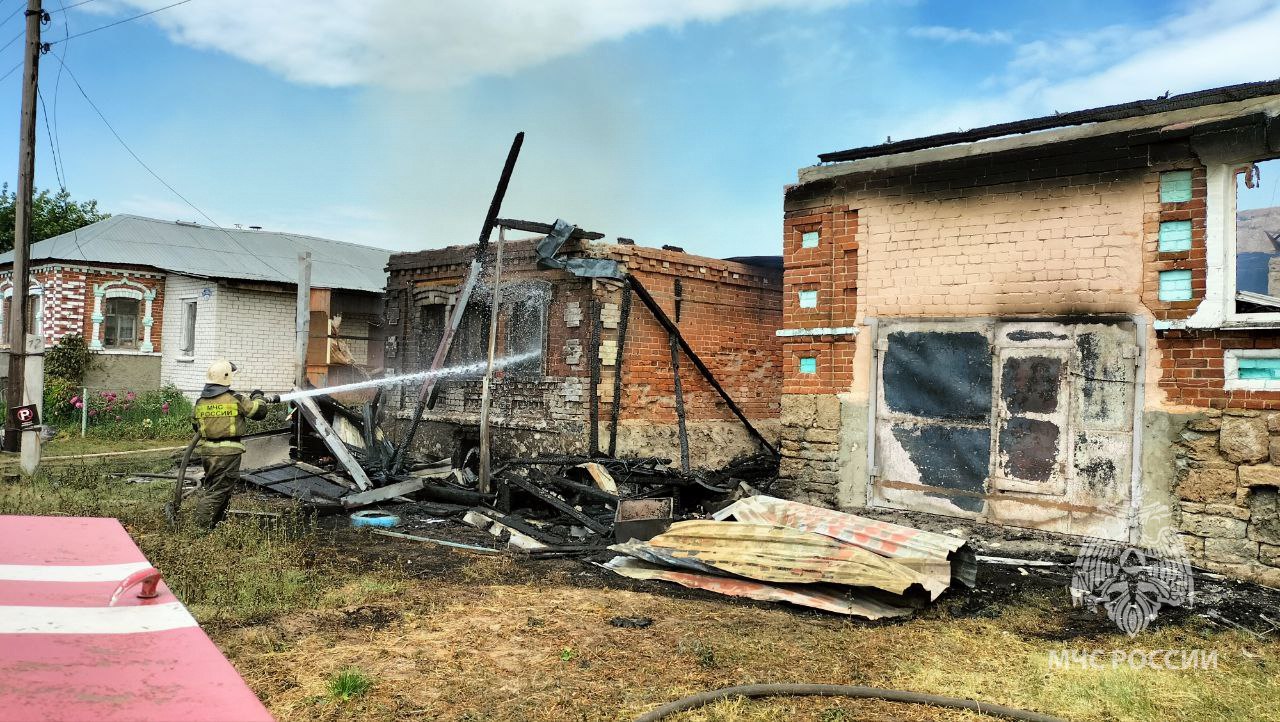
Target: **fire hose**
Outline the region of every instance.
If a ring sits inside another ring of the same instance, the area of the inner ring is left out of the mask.
[[[179,525],[179,516],[182,502],[194,493],[197,487],[193,487],[190,491],[185,489],[185,476],[193,453],[201,438],[197,431],[185,448],[179,463],[174,490],[173,497],[165,506],[165,513],[172,526],[177,529]]]
[[[873,699],[976,711],[983,714],[1030,722],[1066,722],[1062,718],[974,700],[913,692],[860,686],[816,684],[758,684],[731,687],[697,694],[677,700],[638,717],[634,722],[654,722],[679,712],[707,705],[722,700],[737,697],[751,698],[773,696],[835,696],[866,699]]]

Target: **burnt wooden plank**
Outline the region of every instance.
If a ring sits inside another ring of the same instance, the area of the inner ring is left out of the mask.
[[[513,219],[498,219],[496,224],[509,229],[547,235],[553,230],[553,224]],[[604,238],[604,234],[575,228],[569,237],[573,239],[586,240],[598,240]]]
[[[564,500],[523,478],[514,475],[507,477],[509,483],[516,486],[541,500],[550,506],[595,532],[602,535],[610,534],[610,528],[577,509]]]

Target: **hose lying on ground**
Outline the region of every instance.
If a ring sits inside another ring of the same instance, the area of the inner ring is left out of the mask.
[[[184,496],[185,477],[188,466],[193,453],[200,440],[200,435],[197,431],[185,448],[179,463],[173,498],[165,507],[166,515],[175,530],[179,527],[179,522],[181,506]]]
[[[735,697],[800,696],[833,696],[872,699],[972,710],[984,714],[1031,722],[1066,722],[1062,718],[973,700],[913,692],[860,686],[815,684],[758,684],[738,686],[700,693],[670,703],[636,718],[635,722],[655,722],[676,713]]]

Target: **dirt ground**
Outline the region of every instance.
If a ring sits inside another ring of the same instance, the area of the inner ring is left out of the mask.
[[[320,608],[286,614],[260,625],[207,624],[206,628],[280,720],[625,720],[686,694],[738,684],[777,682],[858,684],[968,697],[1084,720],[1209,719],[1278,719],[1280,645],[1259,616],[1280,609],[1280,592],[1208,578],[1197,580],[1213,607],[1164,611],[1151,629],[1131,641],[1103,617],[1072,607],[1066,588],[1074,555],[1069,546],[1028,533],[965,529],[983,554],[1055,560],[1066,564],[1045,567],[981,564],[977,589],[950,592],[909,620],[872,623],[793,607],[734,599],[658,582],[639,582],[613,575],[585,560],[531,560],[510,554],[487,555],[351,531],[335,517],[324,532],[338,560],[367,572],[329,592]],[[978,714],[891,703],[817,698],[725,702],[678,716],[677,720],[984,720]],[[1217,653],[1217,670],[1052,669],[1050,651],[1132,649],[1200,649]],[[496,539],[454,522],[436,524],[407,513],[405,532],[494,546]],[[342,670],[357,670],[373,682],[367,693],[346,701],[334,700],[329,681]],[[931,525],[955,528],[954,520],[924,519]],[[1227,623],[1206,618],[1208,613],[1227,615]],[[1231,622],[1256,631],[1230,629]]]

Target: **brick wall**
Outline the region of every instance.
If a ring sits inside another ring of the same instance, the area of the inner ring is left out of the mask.
[[[503,287],[539,282],[549,289],[543,378],[530,378],[501,373],[495,375],[493,418],[508,453],[586,452],[588,443],[593,325],[600,318],[598,408],[600,449],[607,449],[620,342],[622,346],[618,455],[676,456],[676,414],[668,335],[637,296],[632,298],[625,342],[619,339],[624,298],[620,282],[577,278],[565,272],[538,268],[532,241],[509,243],[504,253]],[[765,424],[777,418],[780,353],[775,332],[781,322],[780,273],[738,263],[637,246],[570,243],[565,249],[570,254],[614,257],[642,281],[670,318],[676,319],[676,280],[680,281],[678,325],[686,339],[748,416]],[[419,361],[420,299],[446,299],[463,281],[475,247],[457,247],[392,256],[387,333],[395,338],[396,355],[387,364],[405,370],[427,365],[430,351]],[[755,447],[740,423],[682,352],[680,370],[694,466],[714,466]],[[456,438],[456,427],[475,425],[479,411],[479,382],[474,380],[442,382],[439,403],[425,418],[454,425],[429,428],[419,444],[438,453]],[[412,389],[401,400],[402,413],[412,407]],[[499,339],[504,339],[505,316],[500,317]],[[485,303],[483,288],[472,302]]]
[[[774,419],[778,416],[781,367],[780,342],[775,332],[781,327],[781,274],[757,267],[637,246],[616,246],[614,252],[626,262],[629,272],[639,278],[669,318],[675,320],[681,334],[747,416],[754,419]],[[623,406],[624,418],[631,418],[642,408],[644,418],[656,421],[674,421],[674,390],[668,334],[638,298],[634,298],[624,347]],[[682,352],[680,368],[686,415],[688,420],[735,420],[725,403]],[[676,281],[680,282],[680,311],[676,312]],[[620,297],[610,293],[610,304],[619,304]]]
[[[163,383],[172,384],[189,395],[196,395],[204,385],[206,369],[220,357],[218,326],[218,300],[220,296],[216,281],[172,274],[166,277],[164,315],[173,320],[171,324],[173,331],[162,338],[161,378]],[[194,354],[189,357],[184,355],[180,348],[182,339],[183,303],[194,300],[197,304]]]
[[[215,347],[220,354],[238,366],[235,383],[242,390],[261,389],[269,393],[280,393],[293,389],[296,348],[295,324],[297,303],[294,291],[274,292],[244,289],[221,282],[213,295],[218,308]]]

